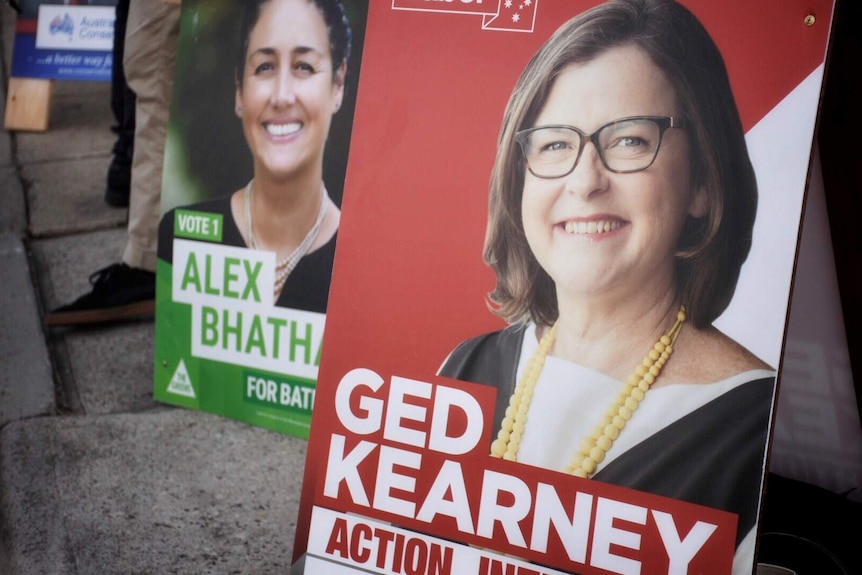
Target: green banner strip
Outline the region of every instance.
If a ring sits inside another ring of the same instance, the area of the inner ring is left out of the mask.
[[[313,405],[315,389],[315,382],[311,380],[263,372],[244,370],[242,386],[243,402],[304,414],[310,415]]]
[[[174,224],[174,236],[178,237],[215,242],[221,242],[223,230],[223,215],[189,210],[178,209],[175,211]]]

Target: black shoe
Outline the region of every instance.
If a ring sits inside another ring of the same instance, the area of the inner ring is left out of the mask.
[[[116,207],[126,207],[129,205],[131,174],[131,165],[123,161],[119,161],[116,155],[109,166],[107,177],[107,187],[105,193],[105,202],[111,206]]]
[[[130,267],[122,263],[111,265],[90,275],[92,290],[70,304],[57,308],[45,315],[44,322],[46,326],[72,325],[101,323],[154,315],[155,308],[155,273]]]

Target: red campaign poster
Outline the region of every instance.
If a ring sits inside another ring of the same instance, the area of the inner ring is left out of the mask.
[[[758,514],[799,228],[832,14],[833,0],[687,1],[643,0],[394,0],[370,5],[341,222],[294,552],[293,573],[470,574],[743,574],[754,570]]]

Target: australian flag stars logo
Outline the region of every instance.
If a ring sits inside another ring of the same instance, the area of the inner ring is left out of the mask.
[[[533,33],[537,13],[539,0],[498,0],[494,1],[470,0],[461,0],[457,2],[453,0],[392,0],[392,9],[420,12],[442,12],[473,17],[481,16],[482,20],[481,30],[520,32]]]
[[[502,0],[497,14],[493,16],[485,16],[482,28],[486,30],[514,31],[519,32],[532,32],[534,28],[538,2],[540,0]]]
[[[510,0],[505,0],[504,6],[506,10],[513,10],[511,15],[511,19],[512,23],[517,23],[521,21],[521,12],[525,10],[529,10],[532,4],[531,0],[525,0],[519,4],[513,9],[515,3]]]

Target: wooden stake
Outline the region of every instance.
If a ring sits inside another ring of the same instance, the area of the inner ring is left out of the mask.
[[[21,78],[11,77],[9,81],[9,88],[7,96],[4,126],[7,131],[28,131],[43,132],[48,129],[51,103],[54,85],[54,80],[27,78]]]

